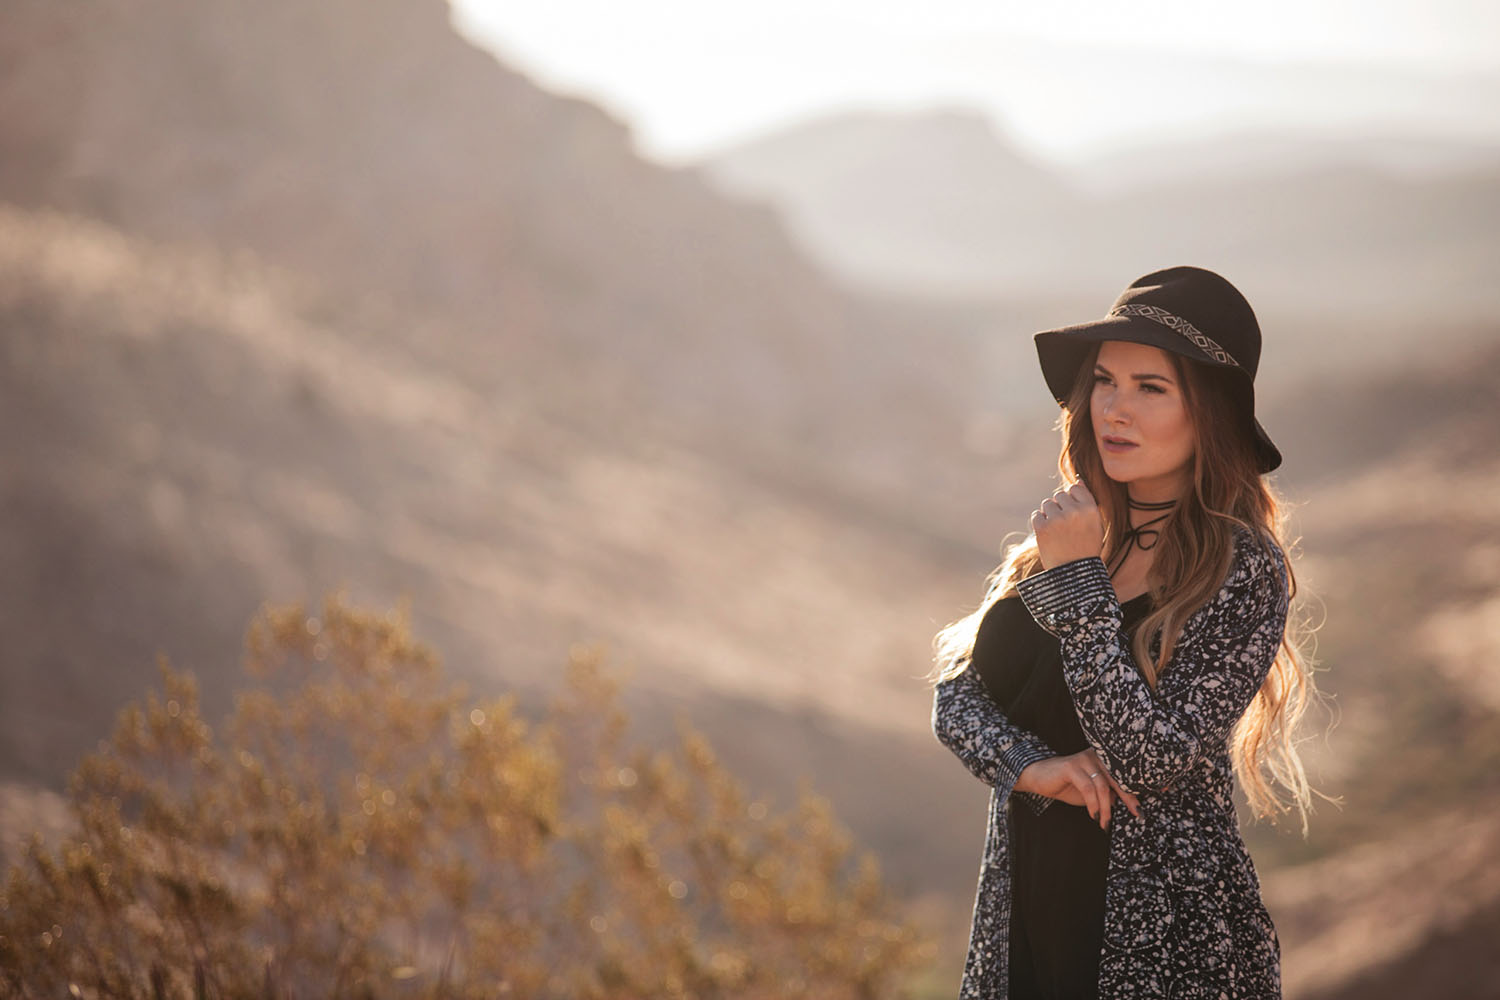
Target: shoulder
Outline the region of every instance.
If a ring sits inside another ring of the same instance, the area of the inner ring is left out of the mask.
[[[1289,600],[1290,575],[1286,554],[1275,538],[1268,532],[1237,525],[1234,534],[1234,547],[1228,572],[1216,595],[1200,608],[1194,616],[1206,631],[1238,633],[1264,623],[1271,617],[1285,617]]]
[[[1234,549],[1229,572],[1224,584],[1225,589],[1242,589],[1247,586],[1257,589],[1287,589],[1289,571],[1286,553],[1274,536],[1267,531],[1238,524],[1234,530]]]

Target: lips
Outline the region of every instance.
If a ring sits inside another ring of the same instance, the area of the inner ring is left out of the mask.
[[[1112,452],[1122,452],[1127,451],[1137,446],[1136,442],[1132,442],[1125,439],[1113,436],[1103,436],[1101,443],[1105,450]]]

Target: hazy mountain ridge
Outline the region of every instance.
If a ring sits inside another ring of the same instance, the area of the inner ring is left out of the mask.
[[[1262,136],[1167,144],[1134,152],[1128,190],[1071,181],[1066,169],[954,173],[945,144],[931,137],[957,120],[951,113],[858,114],[857,149],[849,119],[835,115],[715,156],[703,168],[729,190],[780,205],[818,258],[856,284],[935,297],[994,298],[1068,294],[1095,287],[1116,288],[1149,265],[1199,261],[1229,274],[1291,320],[1421,321],[1449,328],[1492,313],[1500,303],[1488,265],[1500,250],[1500,153],[1444,154],[1454,166],[1447,171],[1406,172],[1349,162],[1351,145],[1328,142],[1322,156],[1303,150],[1299,161]],[[1020,157],[1004,136],[965,121],[966,136],[986,135],[989,147],[972,158],[983,164]],[[1145,163],[1154,156],[1162,165],[1154,174]],[[808,172],[806,163],[822,161],[826,169]]]
[[[817,256],[839,272],[876,279],[907,270],[939,280],[942,275],[973,270],[962,244],[987,245],[990,229],[1031,232],[1070,206],[1077,196],[1057,173],[1027,159],[981,115],[958,110],[897,117],[874,113],[854,113],[810,121],[730,150],[708,162],[709,175],[727,191],[745,197],[770,198]]]
[[[1068,165],[1066,174],[1077,186],[1097,194],[1127,194],[1135,189],[1206,177],[1222,180],[1272,175],[1292,176],[1309,171],[1366,170],[1417,181],[1441,179],[1488,168],[1500,161],[1500,143],[1421,137],[1387,129],[1338,134],[1322,131],[1261,129],[1179,136],[1168,142],[1133,143],[1097,152],[1086,160]]]

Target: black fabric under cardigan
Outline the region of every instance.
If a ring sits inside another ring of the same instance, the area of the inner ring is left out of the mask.
[[[1039,1000],[1090,1000],[1097,996],[1099,954],[1102,942],[1109,836],[1083,807],[1057,803],[1043,810],[1013,810],[1011,837],[1012,898],[1008,970],[1013,994]],[[970,669],[977,671],[998,707],[1012,722],[1032,733],[1061,756],[1080,752],[1088,747],[1064,679],[1059,640],[1036,624],[1020,599],[1014,596],[995,601],[985,613],[975,636]],[[1152,607],[1149,593],[1122,603],[1125,628],[1129,634]]]
[[[1122,809],[1112,813],[1099,982],[1100,1000],[1269,1000],[1280,997],[1279,944],[1235,818],[1227,737],[1258,691],[1279,649],[1288,612],[1289,580],[1284,555],[1273,540],[1239,528],[1231,569],[1216,595],[1190,616],[1156,690],[1148,686],[1133,659],[1120,608],[1102,560],[1096,557],[1066,563],[1019,582],[1018,593],[1035,621],[1060,641],[1064,676],[1084,734],[1114,779],[1141,799],[1139,818]],[[964,669],[936,685],[932,721],[936,737],[993,790],[960,1000],[1009,1000],[1007,969],[1011,894],[1007,813],[1016,777],[1027,765],[1057,752],[1003,715],[975,670]],[[1052,800],[1020,795],[1036,811]]]

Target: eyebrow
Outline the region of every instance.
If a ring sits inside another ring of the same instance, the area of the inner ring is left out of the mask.
[[[1151,372],[1145,372],[1143,373],[1132,373],[1131,377],[1139,381],[1154,380],[1165,382],[1169,384],[1176,384],[1173,380],[1167,376]],[[1113,378],[1113,373],[1103,365],[1096,363],[1095,369],[1100,372]]]

